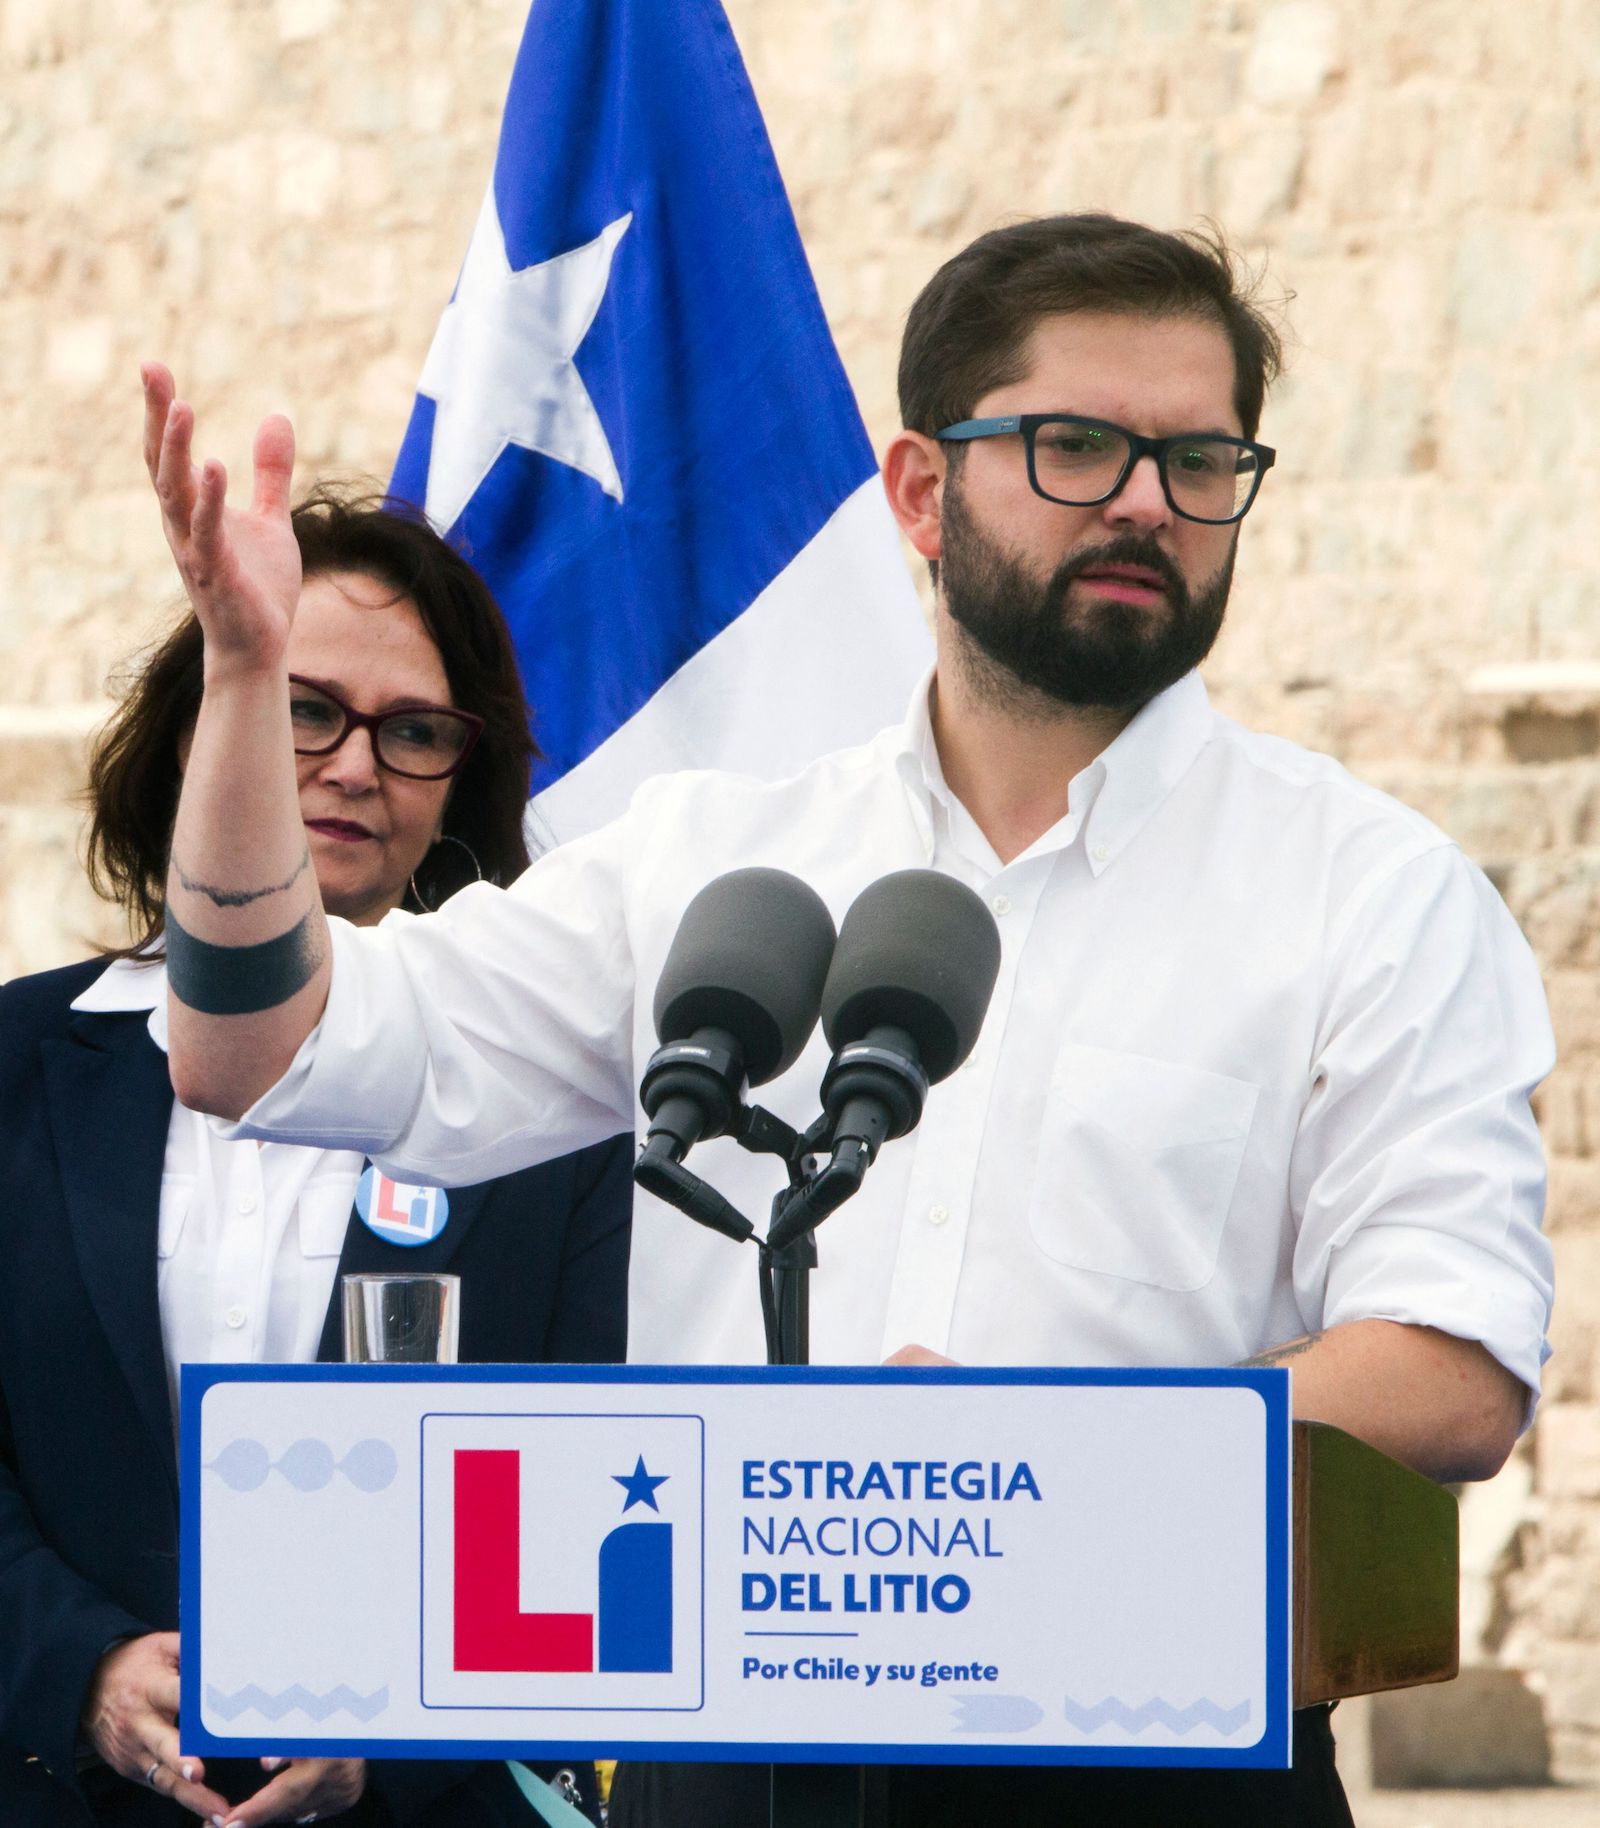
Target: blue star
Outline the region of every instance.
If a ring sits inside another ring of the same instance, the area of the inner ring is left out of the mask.
[[[627,1494],[627,1500],[623,1508],[624,1514],[637,1503],[647,1504],[653,1511],[659,1511],[655,1496],[655,1488],[668,1480],[669,1475],[654,1476],[648,1475],[641,1453],[638,1457],[633,1473],[628,1475],[612,1475],[613,1479],[624,1487]]]

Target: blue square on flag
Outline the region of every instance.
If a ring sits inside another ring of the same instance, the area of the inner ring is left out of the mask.
[[[853,395],[827,326],[752,90],[717,0],[539,0],[530,15],[512,77],[493,176],[453,295],[429,352],[391,486],[461,542],[510,620],[545,761],[534,776],[541,811],[563,838],[615,814],[646,775],[683,766],[727,766],[774,779],[897,718],[931,649]]]

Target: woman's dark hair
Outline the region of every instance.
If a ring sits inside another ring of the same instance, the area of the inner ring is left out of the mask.
[[[322,484],[293,509],[291,519],[305,578],[345,571],[368,576],[414,602],[440,654],[455,705],[484,719],[484,733],[454,783],[442,827],[449,839],[432,847],[412,880],[423,905],[432,907],[476,877],[468,848],[486,880],[508,885],[530,861],[523,829],[532,762],[538,757],[510,633],[488,587],[471,565],[406,504]],[[121,674],[121,703],[94,743],[89,770],[88,870],[95,890],[124,908],[134,938],[114,956],[130,956],[149,947],[162,931],[168,853],[180,786],[179,745],[198,714],[203,688],[203,637],[191,610],[150,653],[136,657]]]
[[[1282,343],[1219,234],[1161,232],[1104,213],[1060,215],[1012,224],[984,235],[943,264],[912,305],[902,343],[898,380],[902,425],[927,436],[971,416],[980,398],[1022,376],[1030,337],[1042,318],[1074,312],[1106,312],[1142,316],[1188,316],[1215,321],[1230,339],[1235,365],[1234,402],[1246,438],[1256,435],[1267,387],[1282,367]],[[1050,400],[1045,409],[1071,404]]]

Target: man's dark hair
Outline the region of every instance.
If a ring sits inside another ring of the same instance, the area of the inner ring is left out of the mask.
[[[1219,234],[1160,232],[1107,214],[1081,212],[1026,221],[989,232],[944,263],[911,307],[902,343],[898,380],[902,425],[927,436],[972,415],[979,399],[1023,374],[1029,338],[1045,317],[1076,312],[1106,312],[1142,316],[1186,316],[1216,322],[1229,337],[1235,362],[1234,402],[1246,437],[1255,437],[1267,387],[1282,367],[1280,336],[1253,298],[1251,285]]]
[[[291,520],[306,579],[345,571],[367,576],[414,602],[442,660],[454,705],[484,719],[484,733],[452,786],[443,832],[469,846],[487,880],[507,885],[530,861],[523,828],[532,762],[538,756],[511,637],[493,596],[476,570],[408,505],[323,484],[293,508]],[[131,956],[160,938],[168,857],[180,786],[179,745],[198,714],[203,688],[203,637],[191,610],[155,648],[126,668],[120,705],[96,740],[89,765],[89,877],[98,894],[123,906],[134,938],[114,956]],[[416,872],[415,887],[429,907],[476,877],[462,844],[435,844]]]

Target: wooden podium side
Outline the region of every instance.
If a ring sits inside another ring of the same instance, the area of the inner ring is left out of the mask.
[[[1293,1426],[1292,1517],[1293,1694],[1295,1707],[1361,1694],[1448,1680],[1458,1673],[1458,1506],[1453,1494],[1337,1428],[1298,1421]]]

